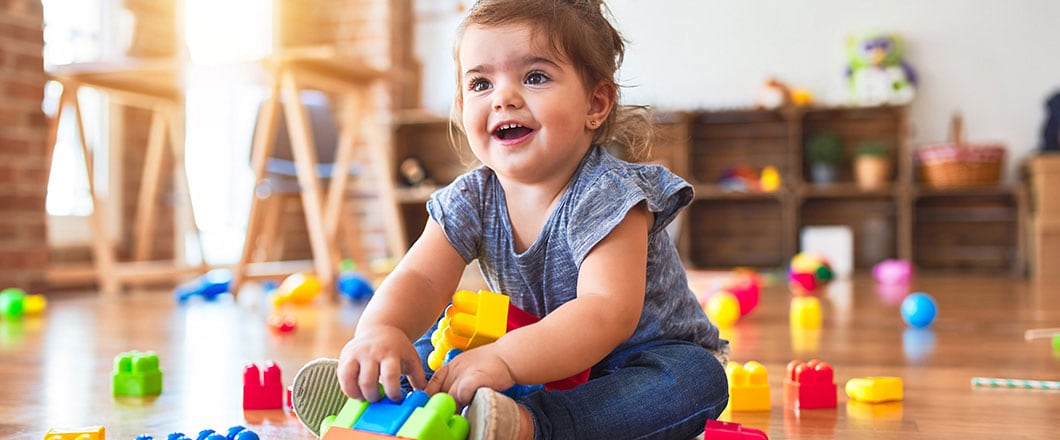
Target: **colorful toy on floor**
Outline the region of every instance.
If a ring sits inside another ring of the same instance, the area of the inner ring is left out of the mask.
[[[742,365],[734,362],[729,362],[726,367],[729,389],[729,408],[733,411],[769,411],[771,407],[770,393],[766,368],[760,362],[751,361]]]
[[[725,422],[714,420],[708,420],[705,425],[703,440],[768,440],[767,436],[763,431],[756,429],[744,427],[737,423]]]
[[[911,281],[913,273],[913,268],[911,263],[907,260],[889,259],[877,263],[873,268],[872,273],[877,283],[888,285],[900,285],[907,284]]]
[[[243,408],[249,410],[283,409],[284,389],[282,382],[282,376],[280,368],[272,361],[266,361],[260,370],[256,364],[248,363],[244,367]]]
[[[788,274],[789,283],[794,293],[803,293],[812,292],[824,286],[834,278],[834,274],[830,265],[826,258],[820,254],[805,252],[794,255],[790,263]]]
[[[286,277],[281,283],[274,293],[272,299],[273,305],[277,307],[290,303],[297,305],[303,305],[311,303],[321,292],[321,285],[318,279],[315,275],[299,272]]]
[[[847,381],[845,388],[845,392],[850,399],[862,402],[877,403],[896,401],[901,401],[903,398],[903,382],[901,378],[895,377],[867,377],[863,378],[853,378]]]
[[[382,401],[371,403],[357,399],[348,399],[338,414],[326,417],[321,423],[320,431],[324,440],[400,437],[408,439],[437,440],[461,440],[466,438],[470,428],[467,420],[458,414],[455,401],[450,395],[440,392],[428,398],[427,394],[421,391],[412,391],[399,404],[384,397]]]
[[[751,269],[745,268],[738,268],[733,270],[731,275],[727,281],[723,284],[723,290],[733,294],[736,298],[739,304],[740,316],[745,316],[755,309],[759,303],[762,281],[758,273]]]
[[[374,290],[371,284],[365,276],[356,270],[356,264],[351,260],[346,260],[342,261],[341,271],[337,278],[336,283],[337,291],[344,297],[352,301],[360,301],[369,299],[373,295]]]
[[[916,328],[925,328],[931,325],[935,320],[937,313],[937,305],[934,299],[926,293],[922,292],[915,292],[906,297],[902,302],[901,307],[901,315],[904,321],[909,325]]]
[[[0,316],[9,319],[18,319],[25,315],[32,315],[41,313],[45,308],[47,303],[46,298],[42,295],[33,295],[27,294],[22,289],[16,288],[7,288],[0,292]]]
[[[1041,390],[1060,391],[1060,381],[1048,381],[1020,379],[998,378],[972,377],[971,382],[972,388],[1002,388],[1032,390]]]
[[[722,291],[714,294],[709,297],[704,307],[704,311],[712,322],[719,328],[730,328],[740,317],[740,306],[737,297],[731,293],[726,291]]]
[[[208,301],[214,301],[221,295],[229,292],[232,279],[232,275],[230,271],[226,269],[215,269],[204,274],[189,282],[176,287],[174,291],[174,295],[178,303],[184,303],[194,297],[198,297]]]
[[[267,319],[268,326],[274,331],[281,333],[289,333],[294,331],[297,326],[297,321],[292,315],[288,315],[271,314]]]
[[[135,350],[122,353],[115,357],[114,364],[112,386],[114,396],[134,396],[139,397],[160,395],[162,391],[162,373],[159,367],[159,358],[153,351],[141,352]]]
[[[837,387],[834,381],[834,373],[830,364],[814,359],[806,363],[796,360],[791,361],[787,366],[787,375],[784,382],[784,390],[785,406],[791,408],[802,409],[835,408],[837,400]]]
[[[180,432],[171,433],[166,436],[166,440],[259,440],[259,436],[254,432],[241,425],[237,425],[228,429],[226,434],[219,433],[211,429],[207,429],[200,431],[194,439]],[[145,434],[136,437],[136,440],[155,440],[152,436]]]
[[[475,293],[465,290],[459,290],[453,296],[452,303],[448,306],[436,330],[432,333],[431,340],[434,350],[428,355],[428,366],[435,371],[443,365],[451,349],[467,350],[496,341],[507,332],[536,322],[540,319],[510,304],[508,296],[484,290]],[[565,379],[545,384],[547,390],[564,390],[572,388],[588,380],[589,369]]]
[[[88,427],[75,429],[59,429],[53,428],[46,432],[43,440],[105,440],[105,428],[102,426],[92,426]]]
[[[791,298],[789,313],[790,324],[793,328],[810,329],[821,328],[822,316],[820,302],[818,298],[811,296],[795,296]]]

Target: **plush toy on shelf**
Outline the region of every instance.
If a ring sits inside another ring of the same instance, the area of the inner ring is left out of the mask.
[[[915,94],[916,74],[903,58],[901,42],[897,35],[886,33],[871,33],[860,36],[852,36],[847,39],[848,64],[846,73],[849,85],[850,98],[853,103],[863,105],[904,104],[911,102]]]

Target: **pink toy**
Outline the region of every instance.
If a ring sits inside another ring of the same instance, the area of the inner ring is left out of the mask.
[[[264,363],[264,371],[260,371],[257,365],[251,363],[244,366],[244,385],[243,408],[247,410],[274,409],[282,409],[284,395],[280,368],[272,360]]]
[[[297,323],[293,316],[285,315],[270,315],[267,319],[268,326],[275,331],[281,333],[289,333],[295,330]]]
[[[789,284],[795,293],[801,293],[812,292],[822,287],[833,279],[834,275],[830,265],[825,257],[821,255],[812,253],[799,253],[793,257],[789,266]]]
[[[708,420],[705,425],[704,434],[704,440],[768,440],[767,436],[763,431],[750,428],[746,428],[737,423],[725,422],[714,420]]]
[[[723,290],[728,292],[735,296],[740,306],[740,317],[745,316],[757,307],[760,297],[761,279],[757,273],[751,269],[742,268],[734,270],[732,276],[725,285]]]
[[[837,400],[837,388],[834,382],[834,375],[832,367],[826,363],[815,359],[806,363],[796,360],[791,361],[787,367],[787,376],[784,383],[784,394],[786,407],[800,409],[835,408]]]
[[[904,284],[908,284],[912,278],[913,270],[911,263],[907,260],[887,259],[875,265],[872,272],[875,279],[878,283],[887,285]]]

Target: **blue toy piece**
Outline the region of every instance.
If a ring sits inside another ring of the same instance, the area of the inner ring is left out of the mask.
[[[337,278],[337,289],[340,294],[353,301],[359,301],[368,299],[373,295],[374,290],[370,282],[360,273],[356,271],[356,264],[350,260],[343,260],[341,271]]]
[[[215,269],[187,283],[180,285],[175,289],[174,294],[179,304],[183,303],[196,296],[201,297],[208,301],[216,300],[219,295],[229,292],[232,279],[232,275],[230,271],[226,269]]]
[[[227,436],[219,433],[211,429],[206,429],[199,432],[194,440],[259,440],[259,436],[252,431],[241,425],[237,425],[228,429]],[[167,435],[165,440],[193,440],[182,432],[175,432]],[[145,434],[136,437],[136,440],[153,440],[152,436]]]
[[[916,328],[924,328],[930,326],[936,317],[937,311],[937,305],[933,298],[928,294],[921,292],[915,292],[906,297],[903,301],[901,307],[901,314],[904,321],[909,325]]]
[[[369,404],[353,426],[354,429],[388,435],[395,435],[416,408],[424,406],[429,401],[429,395],[422,391],[412,391],[399,403],[386,398],[378,402]]]

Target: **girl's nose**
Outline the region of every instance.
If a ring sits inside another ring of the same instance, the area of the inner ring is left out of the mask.
[[[494,111],[501,111],[508,108],[518,108],[523,105],[523,101],[521,95],[515,87],[503,85],[497,85],[494,90],[492,107]]]

